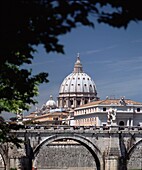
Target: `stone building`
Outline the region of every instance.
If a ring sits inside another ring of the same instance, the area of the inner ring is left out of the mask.
[[[125,98],[117,99],[110,99],[108,98],[104,100],[94,101],[89,103],[81,106],[75,109],[74,114],[74,125],[79,126],[107,126],[111,125],[115,126],[119,125],[120,126],[142,126],[142,103],[133,101],[129,99],[123,99]]]
[[[43,104],[41,108],[36,110],[36,111],[33,112],[26,116],[25,116],[23,120],[24,124],[29,124],[31,123],[43,125],[58,125],[65,124],[67,119],[68,119],[69,115],[69,112],[64,109],[58,108],[57,107],[56,103],[53,99],[51,94],[50,96],[50,99],[45,103],[47,104]]]

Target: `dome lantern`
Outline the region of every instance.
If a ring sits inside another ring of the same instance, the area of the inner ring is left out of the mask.
[[[82,65],[80,61],[80,57],[78,52],[77,58],[77,62],[76,60],[74,67],[74,71],[72,72],[77,73],[82,73],[83,71]]]

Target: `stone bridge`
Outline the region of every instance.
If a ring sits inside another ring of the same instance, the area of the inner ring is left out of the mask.
[[[36,169],[40,170],[45,169],[68,169],[68,166],[73,169],[78,168],[77,169],[87,167],[85,170],[91,169],[102,170],[119,170],[142,169],[142,128],[140,127],[87,127],[55,126],[50,127],[46,126],[30,126],[23,129],[12,131],[11,134],[16,136],[24,141],[21,145],[21,148],[17,148],[13,144],[9,143],[2,145],[0,149],[1,157],[1,165],[0,169],[4,169],[8,170],[11,168],[15,168],[18,170],[27,170]],[[63,152],[64,149],[68,153]]]

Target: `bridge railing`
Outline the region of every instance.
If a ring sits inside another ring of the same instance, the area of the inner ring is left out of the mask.
[[[25,126],[25,129],[46,129],[50,130],[54,129],[54,130],[58,129],[63,130],[101,130],[99,129],[104,130],[109,130],[110,128],[111,127],[97,126],[72,126],[60,125],[54,126],[56,125],[48,126],[44,125],[46,126],[41,125],[43,126],[38,125],[36,126]]]
[[[126,131],[137,131],[142,130],[142,126],[75,126],[59,125],[55,126],[57,125],[48,126],[50,125],[46,126],[47,125],[27,125],[29,126],[25,126],[24,129],[39,130],[37,129],[42,130],[79,130],[77,131],[81,130],[79,131],[84,130],[98,130],[107,131],[111,130]]]

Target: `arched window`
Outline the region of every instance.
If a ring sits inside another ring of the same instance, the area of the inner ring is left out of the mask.
[[[119,126],[124,126],[124,121],[120,121],[119,124]]]
[[[77,105],[79,106],[81,102],[80,100],[77,100]]]
[[[70,104],[72,107],[73,104],[73,100],[70,100]]]

